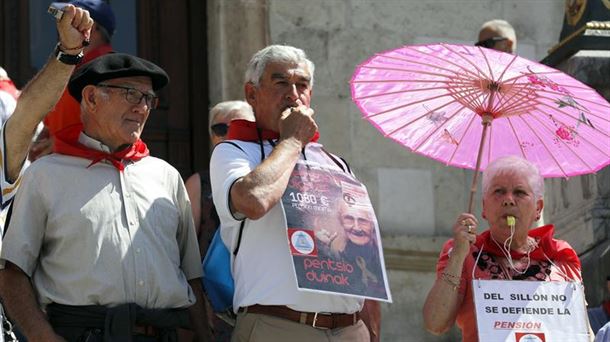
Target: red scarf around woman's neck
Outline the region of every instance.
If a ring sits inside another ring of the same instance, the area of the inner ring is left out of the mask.
[[[256,122],[238,119],[240,120],[234,120],[230,122],[229,129],[227,135],[227,139],[232,140],[238,140],[252,142],[258,142],[259,140],[274,140],[280,138],[279,133],[271,130],[257,128]],[[309,142],[317,142],[319,138],[319,132],[317,131]]]
[[[553,261],[567,262],[577,264],[580,270],[580,262],[577,255],[567,242],[560,240],[553,239],[554,229],[554,225],[547,225],[527,231],[529,236],[535,238],[539,247],[530,252],[531,259],[541,261],[548,261],[546,256]],[[491,231],[488,229],[477,237],[475,244],[479,249],[483,246],[485,252],[498,256],[504,256],[503,252],[495,242],[491,236]],[[526,256],[526,254],[511,250],[511,258],[516,259]],[[498,241],[498,244],[502,245],[503,241]]]
[[[54,149],[56,153],[84,158],[92,161],[87,168],[103,160],[110,162],[117,170],[122,171],[125,169],[122,160],[137,161],[149,155],[149,151],[145,143],[140,138],[133,144],[120,151],[109,153],[90,148],[82,144],[78,141],[80,133],[82,130],[82,125],[75,125],[63,130],[61,135],[56,136],[55,140]]]

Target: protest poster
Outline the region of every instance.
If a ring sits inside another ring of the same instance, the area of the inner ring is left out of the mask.
[[[589,341],[587,316],[583,288],[581,283],[552,281],[548,282],[528,281],[482,280],[473,280],[472,286],[473,290],[479,341],[537,342],[560,341]]]
[[[391,301],[384,261],[378,224],[366,188],[349,173],[338,171],[310,161],[298,161],[292,173],[287,187],[281,199],[286,216],[288,239],[299,290],[339,294],[386,301]]]

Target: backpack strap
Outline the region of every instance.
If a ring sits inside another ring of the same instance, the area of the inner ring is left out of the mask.
[[[226,141],[226,140],[218,143],[214,148],[219,145],[222,144],[228,144],[232,145],[236,147],[243,152],[246,153],[238,144],[232,141]]]
[[[0,239],[3,239],[7,232],[12,215],[13,207],[13,199],[11,199],[8,207],[4,225]]]
[[[240,248],[242,237],[246,219],[245,219],[241,221],[241,222],[239,230],[237,243],[233,252],[234,257],[238,255],[237,254]],[[259,143],[261,150],[261,164],[265,157],[262,141],[260,138],[260,132],[259,135]],[[220,143],[227,143],[232,145],[236,147],[245,153],[245,152],[237,143],[230,141],[224,141]]]
[[[237,244],[233,252],[234,257],[236,257],[240,247],[246,218],[241,223],[239,231],[238,236]],[[265,157],[264,148],[260,130],[257,130],[258,134],[258,140],[260,148],[261,156],[261,163],[264,161]],[[239,148],[243,151],[243,149],[233,142],[229,141],[225,141],[226,143],[230,143]],[[272,140],[268,140],[268,141],[273,148],[277,145]]]
[[[233,253],[234,256],[237,256],[241,243],[241,242],[243,231],[245,224],[246,219],[242,220],[240,226],[239,230],[237,243]],[[242,147],[241,147],[236,143],[232,141],[222,141],[215,146],[217,146],[224,143],[229,144],[234,146],[243,152],[246,153]],[[264,153],[263,156],[264,158]]]
[[[351,174],[352,174],[351,168],[350,168],[348,163],[343,158],[339,157],[340,159],[343,163],[339,162],[339,160],[334,156],[322,147],[322,151],[344,172]]]
[[[240,228],[239,230],[237,244],[233,252],[234,257],[236,257],[240,247],[241,243],[242,235],[245,224],[245,220],[246,220],[245,218],[242,222],[241,220]]]
[[[220,220],[217,213],[212,197],[212,192],[208,170],[199,170],[200,186],[200,215],[199,222],[196,222],[199,228],[199,233],[197,237],[201,256],[204,257],[211,242],[215,232],[218,228],[220,224]]]

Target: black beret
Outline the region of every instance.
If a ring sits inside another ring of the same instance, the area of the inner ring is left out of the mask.
[[[158,90],[164,87],[169,81],[169,77],[163,69],[153,63],[138,57],[122,53],[109,53],[96,58],[89,62],[81,66],[73,73],[68,84],[69,93],[79,102],[82,100],[82,89],[88,85],[96,85],[103,81],[118,78],[140,76],[147,76],[151,78],[153,90]]]

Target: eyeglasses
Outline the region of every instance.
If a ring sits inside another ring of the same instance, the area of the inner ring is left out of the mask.
[[[497,36],[496,37],[492,37],[485,40],[479,41],[475,43],[475,46],[479,46],[487,48],[493,48],[493,47],[497,42],[506,40],[509,38]]]
[[[126,90],[124,91],[126,101],[131,104],[138,105],[141,103],[142,99],[144,99],[146,104],[149,109],[153,109],[157,108],[159,100],[157,96],[145,93],[137,89],[130,87],[114,85],[102,84],[98,84],[97,87],[101,87]]]
[[[229,125],[225,123],[219,123],[212,125],[210,128],[213,133],[217,136],[224,136],[226,135],[228,131]]]
[[[357,222],[358,227],[367,227],[371,226],[372,222],[369,220],[365,218],[352,216],[352,215],[347,214],[341,216],[341,220],[342,224],[344,227],[353,228],[356,224]]]

